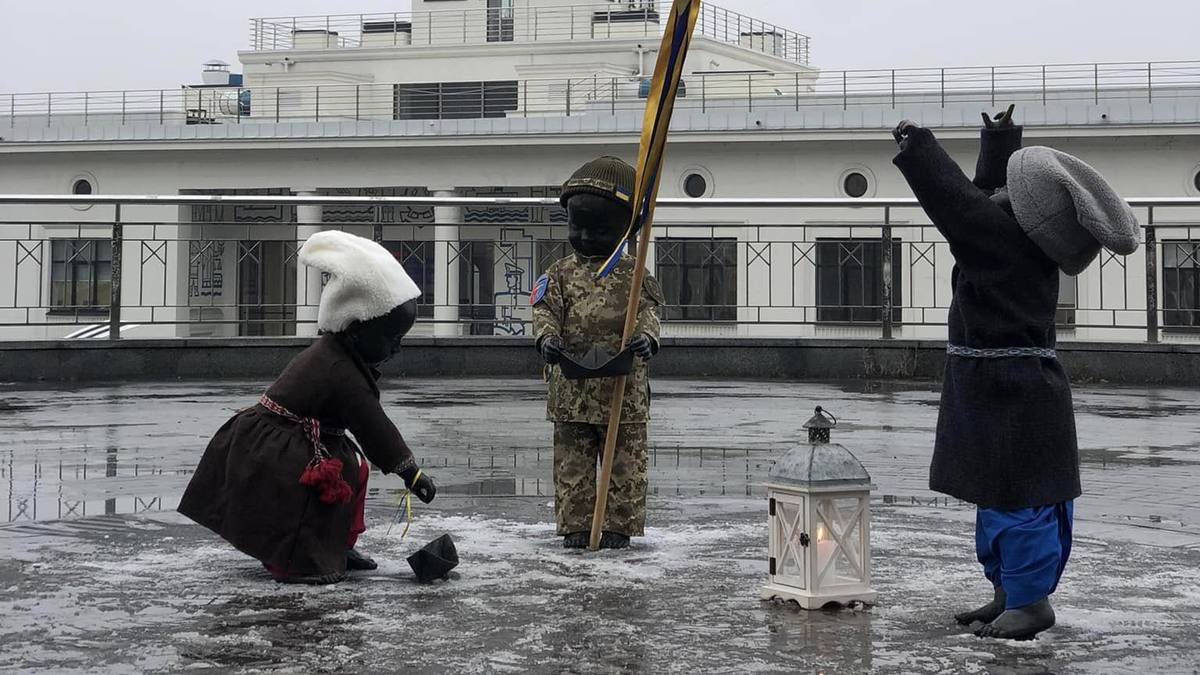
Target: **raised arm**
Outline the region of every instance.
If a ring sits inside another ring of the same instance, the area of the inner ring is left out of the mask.
[[[972,241],[982,241],[994,234],[991,229],[1008,216],[987,194],[970,181],[961,169],[939,144],[931,131],[905,120],[893,132],[902,149],[893,161],[902,173],[922,207],[933,223],[952,246],[963,246]]]
[[[1007,184],[1007,166],[1010,156],[1021,147],[1023,127],[1014,124],[1012,116],[1015,105],[1010,105],[1006,110],[996,114],[994,118],[983,113],[984,126],[981,130],[980,151],[976,166],[976,173],[973,183],[988,194]]]

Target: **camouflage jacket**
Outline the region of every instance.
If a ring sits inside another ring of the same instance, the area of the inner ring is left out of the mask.
[[[573,255],[555,262],[547,271],[548,282],[544,293],[534,306],[535,335],[539,346],[544,338],[555,335],[560,337],[568,354],[583,355],[595,344],[615,355],[622,349],[621,339],[635,264],[633,257],[624,255],[607,278],[601,279],[596,276],[604,259]],[[607,424],[615,378],[567,380],[558,366],[551,366],[549,375],[548,419],[555,422]],[[635,358],[634,371],[627,377],[621,423],[643,423],[649,421],[649,383],[646,362]],[[665,303],[659,283],[648,272],[644,277],[636,332],[648,334],[655,342],[659,340],[660,324],[657,307]]]

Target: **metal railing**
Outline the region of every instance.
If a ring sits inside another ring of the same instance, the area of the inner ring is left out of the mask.
[[[531,6],[518,0],[505,7],[431,10],[427,11],[254,18],[250,20],[250,49],[256,51],[303,49],[340,49],[543,42],[630,38],[660,38],[670,3],[650,0]],[[805,66],[809,65],[809,37],[785,28],[703,2],[694,35],[730,44]]]
[[[321,228],[342,228],[385,243],[424,289],[420,325],[471,334],[528,335],[531,317],[527,303],[532,282],[552,262],[568,252],[557,200],[538,198],[269,196],[180,195],[164,196],[0,195],[0,209],[36,206],[49,217],[0,219],[0,261],[13,273],[0,277],[0,333],[6,338],[63,337],[88,325],[81,335],[94,338],[98,321],[108,326],[108,338],[213,335],[286,335],[311,329],[320,288],[318,273],[297,265],[296,253],[306,234]],[[663,309],[668,335],[834,336],[944,338],[953,260],[948,247],[911,199],[661,199],[650,266],[663,284],[668,302]],[[1200,321],[1200,198],[1130,199],[1142,218],[1145,247],[1128,258],[1104,253],[1063,294],[1059,317],[1065,339],[1185,339]],[[296,222],[297,207],[321,206],[324,222]],[[433,222],[433,207],[461,208],[454,222]],[[163,207],[180,207],[178,219],[162,219]],[[139,208],[158,216],[137,218]]]
[[[176,90],[147,90],[0,94],[0,130],[56,127],[243,124],[250,123],[374,121],[601,116],[642,112],[646,87],[643,80],[594,75],[569,78],[487,81],[257,87],[186,87]],[[843,71],[800,71],[739,73],[699,72],[684,77],[676,107],[680,111],[706,112],[728,111],[898,109],[909,107],[996,106],[1009,103],[1046,108],[1075,104],[1110,105],[1200,99],[1200,61],[1181,62],[981,67]],[[1171,122],[1198,122],[1200,116],[1183,110],[1172,113]],[[1131,121],[1116,112],[1103,123],[1118,124]],[[1046,114],[1046,125],[1063,117]]]

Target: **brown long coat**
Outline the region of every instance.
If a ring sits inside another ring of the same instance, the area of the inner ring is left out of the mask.
[[[346,546],[353,514],[353,503],[323,504],[316,489],[300,485],[299,479],[314,451],[301,426],[257,405],[241,411],[224,424],[211,440],[181,500],[178,511],[221,536],[239,550],[291,575],[325,575],[344,571]],[[386,473],[393,473],[412,460],[412,453],[381,406],[375,372],[359,359],[334,335],[325,335],[293,360],[266,393],[271,399],[298,416],[319,419],[322,429],[347,428],[361,444],[368,459]],[[323,433],[322,438],[331,455],[343,461],[343,477],[353,490],[359,488],[357,446],[349,437]]]

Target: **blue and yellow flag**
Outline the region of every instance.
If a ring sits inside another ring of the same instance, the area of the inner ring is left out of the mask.
[[[659,186],[659,179],[665,142],[687,51],[700,9],[700,0],[673,0],[660,47],[645,111],[636,170],[636,182],[633,203],[633,214],[630,225],[620,243],[600,270],[599,276],[604,277],[610,273],[623,253],[627,240],[644,227],[650,227]]]

